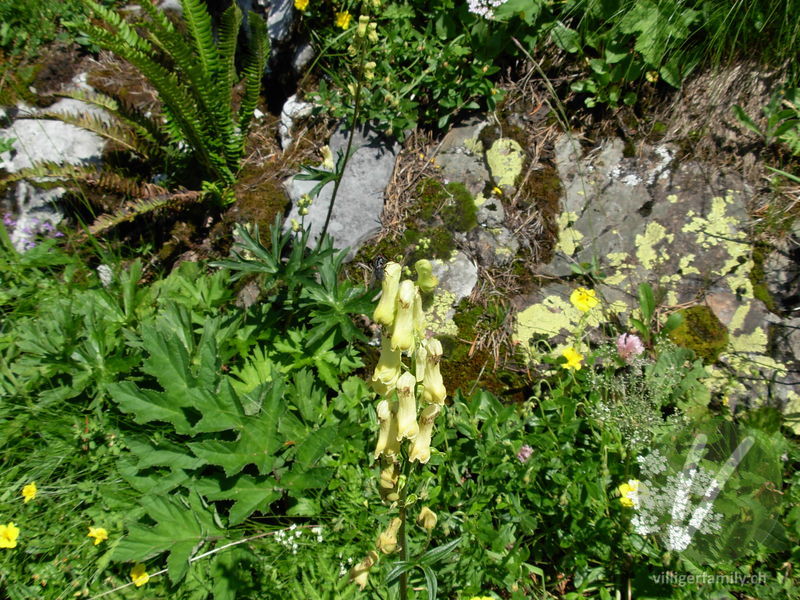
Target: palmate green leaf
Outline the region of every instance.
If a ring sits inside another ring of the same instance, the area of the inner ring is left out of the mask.
[[[178,434],[188,434],[192,432],[192,427],[183,408],[189,405],[176,403],[174,399],[167,394],[157,391],[138,388],[135,384],[129,381],[112,383],[107,386],[108,393],[119,405],[121,411],[133,414],[135,423],[144,424],[155,421],[170,423]]]
[[[231,500],[235,501],[229,512],[229,526],[234,526],[242,522],[256,511],[264,512],[269,508],[270,504],[281,497],[281,492],[275,489],[275,481],[273,477],[253,477],[249,475],[242,474],[229,479],[220,479],[208,477],[201,478],[195,484],[195,489],[206,498],[213,501],[222,500]]]
[[[241,429],[238,439],[232,442],[210,439],[187,444],[195,455],[213,465],[221,466],[228,477],[238,474],[246,465],[253,464],[257,467],[261,475],[269,475],[276,458],[275,454],[282,444],[282,440],[278,433],[278,424],[280,415],[285,408],[283,401],[283,382],[277,379],[272,382],[270,392],[263,404],[260,414],[241,418]]]
[[[308,469],[325,454],[330,445],[336,440],[338,432],[338,427],[334,425],[321,428],[313,431],[297,446],[295,455],[296,465],[303,469]]]
[[[156,496],[145,497],[142,501],[142,506],[147,516],[157,523],[152,527],[138,523],[129,526],[129,533],[115,548],[113,558],[119,561],[141,561],[166,551],[170,552],[166,563],[170,579],[174,582],[181,580],[185,575],[189,565],[189,560],[196,549],[209,538],[223,535],[224,531],[215,525],[213,512],[202,504],[198,496],[192,495],[188,500],[175,496],[170,497]]]
[[[205,461],[190,454],[184,446],[163,440],[157,444],[152,443],[143,437],[128,437],[124,440],[128,448],[137,456],[139,460],[136,466],[140,471],[155,466],[165,466],[174,469],[196,469],[204,465]]]

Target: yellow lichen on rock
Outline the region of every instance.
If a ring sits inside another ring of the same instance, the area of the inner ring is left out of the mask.
[[[578,215],[573,212],[565,211],[559,215],[556,221],[559,231],[559,238],[556,246],[556,250],[560,251],[571,257],[575,253],[580,241],[585,236],[571,225],[578,219]]]
[[[658,222],[653,221],[647,224],[644,235],[637,234],[635,240],[637,258],[640,264],[646,269],[651,270],[657,265],[667,260],[669,256],[665,250],[657,251],[655,247],[663,242],[670,243],[674,240],[674,234],[666,233],[666,228]]]
[[[512,139],[508,138],[498,138],[486,153],[486,160],[491,174],[498,186],[513,186],[523,167],[525,154],[519,143]]]

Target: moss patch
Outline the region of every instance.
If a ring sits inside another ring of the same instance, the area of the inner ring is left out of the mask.
[[[752,285],[753,296],[763,302],[767,309],[774,313],[779,314],[779,308],[777,303],[770,293],[766,283],[766,278],[764,266],[765,261],[771,250],[768,244],[758,242],[753,245],[752,256],[753,266],[749,274],[749,279]]]
[[[452,230],[462,232],[468,232],[477,226],[477,208],[473,198],[463,183],[455,182],[444,184],[434,179],[430,178],[419,183],[416,190],[417,196],[416,216],[427,222],[434,222],[438,217],[444,226]]]
[[[679,311],[684,317],[683,323],[670,334],[670,339],[677,345],[694,351],[707,364],[713,364],[728,345],[729,336],[728,331],[708,306],[698,305]]]

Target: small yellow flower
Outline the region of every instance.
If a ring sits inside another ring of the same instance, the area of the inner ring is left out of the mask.
[[[23,487],[21,493],[24,499],[24,504],[35,498],[37,493],[37,487],[35,482],[31,482]]]
[[[659,75],[657,71],[650,71],[646,72],[645,76],[648,82],[655,83],[659,80]]]
[[[12,522],[10,522],[6,525],[0,524],[0,548],[15,548],[17,544],[17,539],[19,535],[19,528]]]
[[[430,532],[435,526],[438,520],[437,515],[429,508],[426,506],[421,509],[421,510],[417,519],[417,523],[423,527],[426,531]]]
[[[570,296],[570,301],[576,308],[582,312],[587,312],[597,305],[599,302],[595,291],[590,289],[580,287],[574,290]]]
[[[300,11],[305,11],[309,3],[309,0],[294,0],[294,7]]]
[[[349,26],[352,16],[347,10],[343,12],[339,12],[335,14],[335,26],[336,26],[344,30],[346,30]]]
[[[567,347],[562,352],[562,356],[568,361],[562,365],[563,368],[568,369],[580,370],[582,366],[582,362],[584,358],[574,347]]]
[[[97,545],[104,541],[108,539],[108,533],[106,529],[101,527],[89,527],[89,532],[87,536],[88,537],[94,538],[94,545]]]
[[[639,501],[639,490],[640,482],[637,480],[633,479],[625,483],[621,484],[618,488],[621,496],[620,499],[621,504],[626,507],[638,507]]]
[[[136,587],[140,587],[147,583],[150,577],[145,569],[145,565],[141,563],[135,564],[130,573],[130,576],[132,581]]]

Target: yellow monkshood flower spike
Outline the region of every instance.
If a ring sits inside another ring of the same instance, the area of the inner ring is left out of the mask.
[[[150,577],[145,569],[145,565],[141,563],[137,563],[131,570],[130,575],[132,581],[136,587],[140,587],[147,583]]]
[[[294,0],[294,7],[300,11],[305,11],[309,3],[309,0]]]
[[[5,525],[0,524],[0,548],[15,548],[17,545],[17,540],[20,530],[12,521]]]
[[[566,360],[567,362],[561,365],[563,368],[568,369],[580,370],[582,366],[582,362],[584,358],[574,347],[567,347],[562,351],[562,355]]]
[[[389,262],[384,267],[384,274],[382,282],[382,292],[381,297],[373,315],[373,320],[388,327],[394,322],[397,298],[402,274],[402,269],[401,265],[395,262]]]
[[[576,308],[582,312],[587,312],[596,306],[599,302],[595,290],[580,287],[574,290],[570,296],[570,301]]]
[[[347,10],[343,12],[339,12],[335,14],[335,26],[336,26],[344,30],[346,30],[349,26],[352,16]]]
[[[94,538],[94,544],[95,546],[108,539],[108,533],[106,529],[101,527],[91,527],[90,525],[89,530],[87,537]]]
[[[38,490],[35,482],[31,482],[23,487],[21,493],[24,499],[24,504],[35,498]]]

